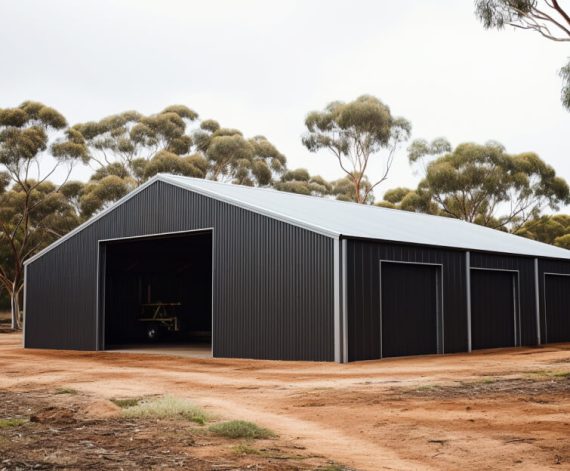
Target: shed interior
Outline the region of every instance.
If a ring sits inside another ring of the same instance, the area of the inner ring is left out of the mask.
[[[126,239],[102,243],[102,255],[104,288],[102,292],[104,311],[104,349],[171,346],[211,348],[212,326],[212,232],[198,232],[148,238]]]

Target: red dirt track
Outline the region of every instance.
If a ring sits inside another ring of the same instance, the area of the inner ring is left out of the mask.
[[[20,334],[2,334],[0,338],[0,390],[21,393],[65,387],[76,389],[94,400],[166,394],[188,398],[215,414],[234,419],[245,419],[273,429],[284,439],[349,467],[362,470],[403,470],[570,469],[570,345],[441,356],[420,357],[353,363],[346,365],[319,363],[186,358],[144,354],[22,350]]]

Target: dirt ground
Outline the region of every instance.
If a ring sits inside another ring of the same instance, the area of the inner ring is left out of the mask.
[[[53,406],[69,423],[32,422],[0,431],[0,469],[22,469],[40,460],[37,450],[43,450],[42,465],[51,470],[45,457],[70,450],[66,456],[96,462],[101,469],[174,469],[294,469],[423,470],[570,469],[570,345],[376,361],[340,365],[320,363],[181,358],[159,355],[22,350],[19,334],[0,334],[0,418],[29,417]],[[239,455],[235,441],[217,439],[192,428],[171,422],[139,423],[115,417],[103,417],[110,399],[166,394],[188,399],[220,418],[249,420],[276,431],[278,438],[254,443],[259,455]],[[20,456],[1,457],[13,449],[17,437]],[[55,394],[60,387],[76,390],[77,394]]]

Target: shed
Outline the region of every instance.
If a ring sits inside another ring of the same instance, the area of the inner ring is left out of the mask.
[[[463,352],[484,348],[508,347],[570,341],[570,251],[459,220],[179,176],[160,174],[25,262],[25,348],[100,350],[169,344],[181,347],[202,344],[216,357],[347,362],[405,355]]]

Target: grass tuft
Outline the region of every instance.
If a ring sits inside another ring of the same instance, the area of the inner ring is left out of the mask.
[[[142,398],[128,398],[124,399],[111,399],[111,402],[123,409],[130,408],[137,406],[141,402]]]
[[[0,419],[0,429],[15,427],[22,425],[28,421],[26,419],[18,418],[9,418],[7,419]]]
[[[246,443],[241,443],[241,444],[234,446],[232,449],[233,452],[238,455],[261,455],[261,451],[253,447]]]
[[[237,439],[237,438],[252,439],[264,439],[276,437],[275,433],[268,429],[259,426],[251,422],[240,420],[233,420],[216,424],[209,427],[210,432],[216,435],[228,438]]]
[[[563,379],[570,378],[570,371],[564,371],[542,370],[537,370],[535,371],[531,371],[527,374],[532,378],[543,379],[547,379],[558,378]]]
[[[71,395],[75,395],[79,393],[77,390],[70,388],[58,388],[55,390],[55,394],[59,395],[66,394]]]
[[[207,414],[200,408],[185,400],[170,396],[164,396],[162,397],[139,401],[136,405],[130,407],[128,406],[123,409],[123,415],[132,418],[154,418],[158,419],[175,418],[182,418],[204,426],[209,418]]]

